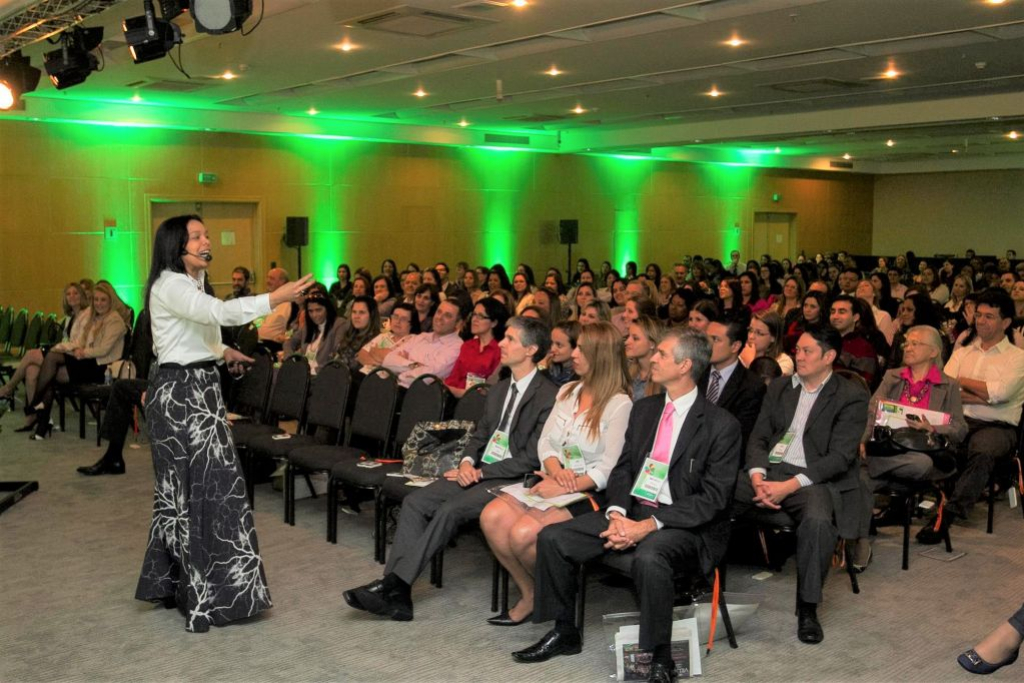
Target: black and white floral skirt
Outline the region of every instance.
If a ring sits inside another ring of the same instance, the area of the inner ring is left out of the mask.
[[[135,598],[154,602],[174,598],[185,618],[187,631],[206,632],[209,627],[252,616],[272,606],[243,477],[227,423],[218,372],[215,368],[189,369],[160,368],[150,385],[145,405],[155,471],[154,511],[148,545]]]

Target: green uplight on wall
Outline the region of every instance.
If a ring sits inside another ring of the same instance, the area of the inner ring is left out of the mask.
[[[713,188],[713,194],[721,199],[722,214],[717,217],[723,227],[719,232],[722,241],[720,247],[721,254],[726,255],[733,250],[743,250],[743,231],[741,227],[747,218],[746,209],[754,170],[752,166],[716,163],[718,164],[703,164],[696,167],[698,172],[702,174],[705,182]]]
[[[533,154],[508,154],[512,151],[519,152],[523,150],[501,148],[491,149],[463,149],[464,157],[476,180],[484,202],[482,209],[483,229],[482,257],[488,266],[499,263],[510,269],[514,268],[516,257],[519,210],[522,203],[522,192],[531,188],[527,187],[527,180],[533,167]]]
[[[653,168],[652,158],[627,155],[617,155],[613,157],[595,157],[594,161],[602,190],[611,195],[614,205],[614,215],[611,251],[613,264],[623,272],[628,261],[639,261],[639,245],[641,232],[639,198],[643,184],[649,179]]]

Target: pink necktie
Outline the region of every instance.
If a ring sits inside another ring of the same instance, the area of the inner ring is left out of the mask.
[[[671,444],[674,421],[674,405],[670,402],[666,404],[660,423],[655,443],[650,457],[656,461],[669,464],[671,456]]]

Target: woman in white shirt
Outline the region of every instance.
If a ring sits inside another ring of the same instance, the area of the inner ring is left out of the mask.
[[[154,512],[149,539],[135,598],[178,608],[185,618],[187,632],[207,632],[211,625],[221,625],[257,614],[271,605],[241,469],[232,443],[216,365],[225,361],[234,373],[253,360],[221,343],[220,326],[239,326],[267,314],[278,304],[296,301],[312,279],[311,275],[283,285],[272,293],[221,301],[215,298],[205,273],[212,256],[209,235],[200,217],[192,215],[169,218],[157,230],[145,298],[151,317],[153,343],[159,364],[147,391],[146,410],[155,474]]]
[[[545,499],[577,492],[588,492],[586,498],[565,507],[551,507],[543,511],[527,507],[503,494],[485,508],[479,520],[493,552],[509,572],[523,596],[508,612],[488,620],[492,625],[511,626],[520,624],[532,614],[534,591],[533,572],[536,560],[536,538],[542,528],[600,508],[609,476],[621,453],[632,403],[629,394],[630,381],[621,336],[610,323],[600,322],[583,328],[571,357],[580,380],[568,384],[562,389],[538,440],[538,458],[541,464],[540,481],[530,489],[531,493]]]

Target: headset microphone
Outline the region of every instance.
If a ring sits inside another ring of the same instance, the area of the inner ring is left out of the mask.
[[[208,252],[193,253],[186,250],[182,248],[181,255],[190,255],[197,258],[201,259],[207,262],[212,262],[213,258],[212,253]]]

